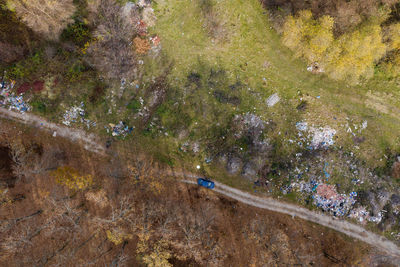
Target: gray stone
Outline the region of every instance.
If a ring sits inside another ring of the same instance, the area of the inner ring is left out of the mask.
[[[241,159],[237,157],[233,157],[229,159],[227,166],[227,171],[231,174],[238,174],[240,171],[242,167],[242,163],[243,164]]]

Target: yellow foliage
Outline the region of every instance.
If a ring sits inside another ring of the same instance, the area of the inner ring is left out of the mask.
[[[145,185],[149,188],[152,193],[156,194],[160,194],[164,189],[164,185],[159,181],[160,177],[155,177],[153,173],[149,171],[145,173],[137,168],[133,166],[128,166],[132,179],[135,183],[139,183],[139,182]]]
[[[382,41],[382,36],[380,24],[372,21],[365,25],[349,33],[344,34],[335,40],[333,34],[333,30],[334,20],[328,16],[324,16],[316,20],[312,18],[312,13],[308,10],[302,10],[294,17],[288,15],[283,28],[283,43],[292,50],[294,51],[296,57],[303,57],[309,61],[309,63],[316,62],[324,69],[331,78],[339,80],[347,79],[350,83],[357,83],[361,77],[368,78],[372,76],[374,68],[374,62],[380,59],[386,52],[386,46]],[[397,25],[390,28],[390,40],[393,47],[400,46],[400,26]]]
[[[151,234],[149,232],[145,232],[141,231],[138,235],[139,240],[137,244],[137,247],[136,251],[138,254],[142,254],[146,252],[148,249],[148,245]]]
[[[164,240],[161,240],[154,244],[154,245],[150,253],[145,255],[144,255],[142,259],[145,264],[150,267],[166,267],[173,266],[169,263],[168,259],[172,256],[168,249],[168,242]]]
[[[400,51],[400,23],[396,23],[389,26],[388,34],[389,40],[390,49],[399,49]]]
[[[399,77],[400,75],[400,51],[389,58],[391,60],[383,64],[383,68],[386,73],[389,77]]]
[[[297,57],[304,57],[310,62],[320,61],[328,47],[329,47],[334,39],[333,34],[333,27],[334,21],[332,17],[328,16],[324,16],[316,20],[312,18],[312,14],[310,10],[303,10],[298,13],[296,17],[288,16],[283,27],[283,43],[292,50],[294,51]]]
[[[346,79],[355,84],[361,76],[368,78],[372,76],[374,68],[374,62],[380,59],[386,53],[386,47],[382,40],[381,29],[379,25],[366,25],[366,26],[347,34],[342,35],[331,47],[326,57],[324,58],[323,63],[329,76],[334,79],[341,80]]]
[[[108,230],[106,231],[107,239],[116,245],[118,245],[122,243],[124,241],[130,239],[132,239],[133,236],[124,232],[120,229],[113,229],[112,231]]]
[[[88,174],[89,175],[80,175],[79,172],[71,167],[65,166],[61,167],[51,173],[56,179],[57,183],[67,186],[69,189],[82,190],[87,188],[93,184],[93,179],[92,175]]]

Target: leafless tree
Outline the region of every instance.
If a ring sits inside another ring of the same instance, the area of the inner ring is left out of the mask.
[[[96,5],[94,19],[94,24],[96,28],[95,33],[96,40],[91,45],[88,50],[89,57],[88,62],[100,71],[107,78],[116,78],[120,80],[123,78],[129,78],[136,74],[136,56],[131,44],[135,31],[134,25],[122,15],[122,7],[113,0],[99,0],[99,5]],[[134,9],[132,11],[132,16],[138,16]]]
[[[49,39],[57,40],[63,29],[72,21],[71,17],[75,11],[75,7],[72,0],[7,0],[7,5],[16,12],[23,22],[24,22],[34,31],[44,36]]]

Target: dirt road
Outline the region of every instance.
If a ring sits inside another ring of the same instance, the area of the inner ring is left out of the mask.
[[[29,113],[20,113],[16,112],[0,107],[0,118],[11,119],[11,120],[20,122],[24,124],[36,127],[50,132],[54,135],[63,137],[75,142],[80,142],[84,147],[87,150],[95,153],[104,154],[105,150],[104,146],[100,145],[96,136],[92,134],[89,134],[82,130],[67,127],[58,125],[54,123],[49,122],[42,118],[33,114]]]
[[[212,190],[214,191],[241,202],[256,207],[277,212],[286,214],[319,224],[330,228],[354,238],[358,239],[375,247],[387,253],[392,256],[400,258],[400,250],[395,244],[383,237],[366,230],[360,226],[343,220],[335,219],[331,216],[309,210],[296,205],[283,202],[271,198],[259,197],[225,185],[215,181],[216,188]],[[81,143],[88,150],[96,153],[105,154],[105,148],[97,142],[96,136],[92,134],[88,134],[81,130],[66,127],[51,123],[35,115],[27,113],[22,114],[5,109],[0,107],[0,118],[9,119],[40,128],[57,134],[59,136]],[[178,178],[184,178],[182,182],[190,184],[197,184],[195,180],[197,176],[192,174],[172,172],[171,174]]]

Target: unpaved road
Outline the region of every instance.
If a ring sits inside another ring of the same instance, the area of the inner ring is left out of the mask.
[[[33,114],[29,113],[20,113],[16,112],[0,107],[0,118],[10,119],[16,121],[45,130],[49,131],[57,136],[63,137],[75,142],[78,142],[82,144],[86,150],[96,153],[103,154],[105,153],[105,148],[99,144],[98,139],[95,135],[86,133],[85,131],[81,130],[58,125],[54,123],[49,122],[42,118]]]
[[[400,249],[395,244],[383,237],[366,230],[360,226],[343,220],[333,219],[333,217],[309,210],[293,204],[282,202],[272,198],[262,198],[225,185],[215,181],[215,189],[212,190],[245,204],[264,209],[286,214],[319,224],[330,228],[354,238],[358,239],[375,247],[387,253],[392,256],[400,258]],[[42,118],[32,114],[26,113],[23,114],[11,111],[0,107],[0,118],[9,119],[33,126],[52,132],[57,132],[57,135],[68,139],[72,141],[80,142],[88,150],[96,153],[105,154],[105,147],[99,144],[95,135],[85,133],[84,131],[57,125],[53,123],[48,122]],[[197,176],[192,174],[180,173],[172,172],[171,174],[179,178],[185,178],[182,182],[190,184],[197,184],[195,180]]]

